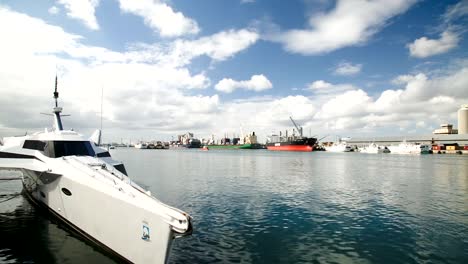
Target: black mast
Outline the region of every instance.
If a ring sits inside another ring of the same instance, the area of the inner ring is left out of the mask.
[[[53,96],[55,100],[55,106],[53,109],[54,118],[55,122],[55,126],[56,130],[60,131],[63,130],[63,127],[60,114],[62,110],[62,108],[60,107],[58,107],[58,100],[59,94],[57,90],[58,83],[57,79],[57,75],[56,74],[55,81],[55,90],[53,94]]]

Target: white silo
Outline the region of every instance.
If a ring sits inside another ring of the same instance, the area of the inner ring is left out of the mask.
[[[468,134],[468,104],[464,104],[466,105],[462,105],[460,109],[458,111],[458,133],[461,134]]]

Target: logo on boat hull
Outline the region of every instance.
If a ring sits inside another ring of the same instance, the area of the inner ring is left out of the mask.
[[[142,231],[142,235],[141,239],[146,241],[150,241],[150,228],[145,224],[143,224]]]

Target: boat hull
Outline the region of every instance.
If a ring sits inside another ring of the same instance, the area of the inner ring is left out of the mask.
[[[208,148],[213,149],[228,149],[232,150],[241,149],[262,149],[262,145],[257,143],[253,144],[249,144],[235,145],[206,145]]]
[[[133,263],[113,250],[95,239],[69,221],[65,218],[58,214],[53,210],[45,204],[34,198],[31,192],[27,191],[23,183],[23,192],[27,199],[36,207],[40,210],[46,212],[51,216],[51,220],[59,224],[63,224],[66,230],[86,240],[87,243],[93,245],[97,250],[101,251],[110,257],[120,262],[125,263]]]
[[[311,138],[302,137],[294,139],[284,142],[271,142],[266,144],[266,148],[269,150],[276,151],[291,151],[310,152],[312,151],[315,144],[316,144],[317,140],[316,138]]]
[[[22,169],[24,189],[35,203],[47,209],[57,218],[88,241],[114,256],[126,262],[139,263],[167,263],[172,242],[176,234],[161,214],[155,211],[154,207],[161,206],[151,197],[136,190],[132,192],[123,186],[115,183],[116,181],[105,183],[93,179],[79,170],[66,171],[58,177],[46,177],[40,172]],[[78,164],[73,164],[75,168]]]
[[[295,145],[281,144],[281,143],[278,145],[268,145],[267,143],[267,149],[273,151],[292,151],[307,152],[311,152],[313,149],[313,147],[308,145]]]

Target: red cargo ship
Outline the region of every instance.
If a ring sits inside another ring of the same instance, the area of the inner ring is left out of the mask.
[[[273,135],[270,139],[270,142],[265,143],[268,150],[279,151],[297,151],[308,152],[312,151],[318,139],[311,137],[302,137],[302,127],[299,128],[291,117],[290,118],[299,133],[299,137],[294,135],[288,138],[287,131],[285,137]]]

